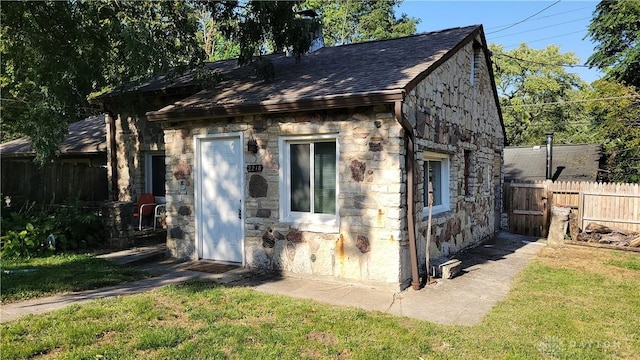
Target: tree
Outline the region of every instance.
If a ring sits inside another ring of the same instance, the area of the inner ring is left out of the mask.
[[[196,7],[208,11],[215,27],[225,39],[239,46],[238,62],[241,66],[252,61],[254,56],[262,55],[267,49],[283,50],[290,47],[296,56],[300,56],[307,51],[313,39],[309,35],[318,25],[317,21],[305,18],[299,15],[301,1],[210,1],[196,0],[194,3]]]
[[[323,34],[326,46],[340,45],[372,40],[378,40],[410,35],[415,33],[417,25],[420,20],[415,18],[409,18],[406,14],[402,14],[400,18],[396,18],[394,8],[403,2],[396,0],[370,0],[358,1],[307,0],[301,7],[314,10],[319,13],[323,27]]]
[[[220,30],[220,26],[216,24],[209,11],[205,10],[199,10],[199,29],[197,33],[197,37],[198,41],[204,50],[208,61],[213,61],[236,58],[240,55],[240,48],[239,44],[226,39]]]
[[[586,99],[593,99],[586,104],[585,110],[592,119],[598,139],[604,146],[606,159],[607,181],[618,182],[640,183],[640,95],[634,86],[626,86],[617,82],[598,80],[593,83],[591,88],[585,92]]]
[[[604,71],[607,77],[640,88],[640,1],[614,1],[606,0],[599,3],[596,7],[592,21],[588,29],[588,35],[596,45],[593,55],[589,58],[587,63]]]
[[[552,45],[540,50],[533,49],[524,44],[511,51],[504,51],[501,45],[490,44],[495,68],[494,74],[507,134],[507,140],[509,145],[530,145],[544,143],[545,133],[554,131],[556,141],[564,143],[573,142],[585,132],[585,120],[582,116],[581,104],[571,102],[586,85],[578,75],[567,72],[563,66],[579,64],[579,59],[572,53],[560,53],[559,47]]]
[[[196,67],[206,57],[200,43],[210,44],[209,56],[224,42],[213,43],[212,39],[220,39],[223,35],[232,45],[215,52],[216,56],[238,55],[239,63],[244,65],[252,60],[253,56],[261,54],[265,44],[274,49],[292,48],[298,56],[307,50],[311,41],[308,35],[316,23],[301,18],[295,12],[301,1],[199,1],[185,2],[180,0],[160,1],[110,1],[70,0],[35,2],[4,2],[0,10],[1,33],[0,44],[2,55],[0,84],[3,90],[1,106],[3,135],[27,135],[37,153],[37,159],[41,162],[52,158],[66,131],[68,123],[81,119],[95,112],[87,102],[88,95],[142,79],[153,74],[179,73],[183,69]],[[198,29],[198,9],[211,12],[211,21],[221,33],[212,32],[204,25]],[[198,30],[203,41],[198,42]]]
[[[68,123],[79,120],[96,111],[90,108],[86,98],[90,93],[167,70],[183,64],[196,63],[203,59],[203,54],[195,38],[197,23],[192,8],[183,2],[176,0],[148,2],[126,1],[4,2],[0,10],[1,30],[0,48],[2,52],[1,72],[3,132],[28,135],[37,154],[37,159],[42,162],[53,157],[58,145],[65,135]]]

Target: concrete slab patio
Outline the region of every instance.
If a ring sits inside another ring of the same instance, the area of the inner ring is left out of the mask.
[[[154,277],[107,288],[79,292],[2,305],[0,312],[0,322],[8,322],[29,314],[40,314],[70,305],[98,299],[134,294],[192,279],[208,280],[230,285],[250,287],[258,291],[314,300],[335,305],[353,307],[450,325],[473,325],[479,323],[491,308],[506,296],[515,277],[536,255],[547,240],[528,237],[502,232],[489,242],[455,256],[462,261],[462,274],[452,279],[440,280],[417,291],[410,288],[400,293],[389,288],[369,286],[313,277],[289,276],[276,273],[267,273],[238,268],[219,274],[188,270],[189,264],[178,262],[173,259],[156,260],[136,267],[152,273]],[[104,255],[114,261],[126,257],[140,261],[140,255],[129,252]]]

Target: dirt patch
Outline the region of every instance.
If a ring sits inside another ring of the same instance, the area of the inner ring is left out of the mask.
[[[623,252],[619,252],[615,250],[577,246],[567,246],[560,248],[555,248],[546,247],[541,250],[538,255],[538,260],[545,265],[556,268],[569,269],[577,270],[582,272],[615,274],[621,276],[637,276],[637,271],[622,268],[611,265],[610,262],[623,259],[627,256],[638,256],[633,253]]]
[[[338,342],[336,336],[332,334],[316,331],[314,331],[306,335],[307,340],[312,340],[327,345],[336,345]]]
[[[337,359],[341,360],[345,359],[349,359],[352,358],[352,353],[350,349],[345,349],[341,351],[340,351],[337,356]]]

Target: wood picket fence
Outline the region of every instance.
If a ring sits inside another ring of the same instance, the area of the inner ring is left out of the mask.
[[[2,160],[1,165],[1,192],[4,202],[4,197],[11,198],[13,204],[21,204],[27,202],[35,202],[39,204],[59,204],[74,198],[85,202],[99,202],[108,200],[107,170],[103,167],[92,167],[81,164],[50,164],[42,168],[31,162],[19,162]]]
[[[553,206],[560,207],[568,207],[577,214],[579,227],[583,229],[592,222],[609,227],[631,231],[640,232],[640,184],[607,183],[591,182],[565,182],[538,181],[534,182],[509,182],[505,188],[505,207],[509,216],[509,231],[518,234],[546,237],[551,217],[551,210]]]

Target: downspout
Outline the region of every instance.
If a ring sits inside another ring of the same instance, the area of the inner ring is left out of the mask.
[[[408,122],[402,114],[402,101],[395,101],[395,118],[404,130],[407,141],[407,153],[405,159],[405,164],[407,171],[407,218],[411,267],[412,279],[411,285],[414,290],[419,290],[420,286],[418,266],[417,249],[415,218],[415,193],[416,183],[414,174],[415,166],[415,138],[412,126]]]

